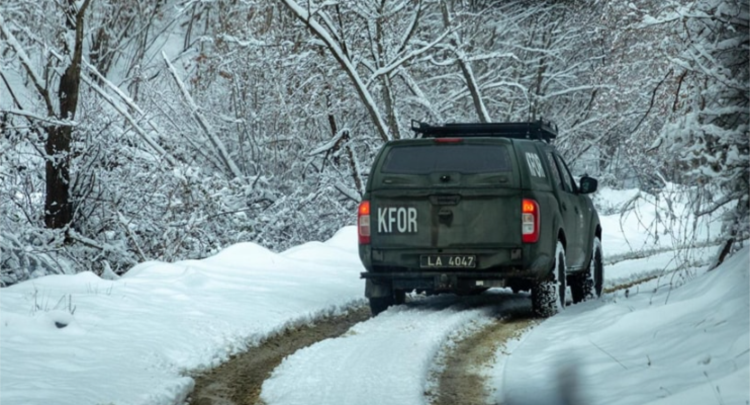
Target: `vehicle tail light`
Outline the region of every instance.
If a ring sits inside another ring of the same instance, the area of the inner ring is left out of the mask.
[[[371,233],[370,222],[370,202],[366,200],[360,203],[358,211],[358,236],[359,244],[370,244],[370,237]]]
[[[535,243],[539,240],[540,217],[538,204],[535,200],[529,199],[523,199],[522,204],[522,243]]]
[[[436,143],[459,143],[463,142],[463,138],[449,137],[451,138],[435,138],[434,141]]]

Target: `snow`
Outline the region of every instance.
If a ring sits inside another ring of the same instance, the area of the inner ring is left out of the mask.
[[[190,372],[211,367],[283,330],[365,304],[355,227],[346,227],[326,242],[311,242],[277,254],[254,243],[235,244],[206,259],[172,263],[152,262],[138,264],[122,277],[106,281],[91,273],[41,277],[0,290],[0,404],[182,404],[194,385]],[[506,400],[510,403],[555,403],[560,368],[578,376],[579,395],[590,403],[641,404],[723,403],[744,405],[750,400],[748,366],[750,347],[749,281],[750,249],[743,249],[710,273],[706,268],[717,248],[710,243],[721,234],[712,220],[693,230],[676,222],[669,233],[656,216],[666,202],[644,194],[632,203],[630,213],[620,214],[620,208],[638,193],[604,189],[597,193],[598,205],[609,208],[602,218],[607,287],[656,275],[651,281],[608,293],[598,300],[568,307],[560,314],[542,322],[497,351],[492,367],[485,371],[492,401]],[[433,390],[441,356],[461,336],[494,321],[507,310],[530,305],[528,295],[497,289],[478,297],[465,298],[448,295],[416,298],[355,326],[339,338],[321,341],[287,357],[264,384],[261,396],[267,405],[322,403],[429,403],[424,393]],[[673,211],[685,218],[680,198],[673,196]],[[690,257],[691,266],[677,266],[677,258]],[[695,239],[705,244],[691,249],[686,242]]]
[[[170,263],[151,262],[139,264],[116,281],[102,280],[91,272],[70,276],[49,276],[25,282],[0,290],[0,400],[2,404],[160,404],[178,403],[192,390],[193,380],[183,375],[188,371],[217,365],[228,357],[290,326],[307,322],[323,315],[336,313],[363,302],[363,285],[358,273],[360,268],[355,227],[342,230],[326,243],[309,243],[278,254],[250,242],[234,245],[205,260]],[[55,321],[69,324],[59,330]]]
[[[332,38],[327,30],[314,19],[310,18],[311,14],[303,7],[291,0],[283,0],[287,7],[299,18],[304,21],[317,37],[323,42],[321,45],[325,45],[341,64],[353,83],[364,103],[365,103],[372,118],[377,124],[382,137],[390,139],[390,135],[388,133],[387,126],[380,113],[380,109],[371,107],[376,105],[369,90],[361,78],[356,68],[352,63],[344,51],[339,47],[337,42]],[[314,12],[324,14],[324,11],[319,9]]]
[[[428,309],[408,307],[394,308],[373,319],[354,326],[346,335],[336,339],[329,339],[301,350],[286,359],[263,385],[261,399],[267,404],[374,404],[410,404],[423,402],[423,395],[430,369],[439,349],[443,346],[451,333],[467,328],[487,318],[487,309],[465,310],[456,304],[445,309],[436,308],[433,303]]]
[[[640,286],[640,293],[626,295],[622,290],[606,296],[599,301],[583,303],[572,307],[530,331],[517,343],[509,356],[501,353],[492,373],[493,386],[505,388],[496,394],[498,402],[516,404],[553,403],[559,394],[557,385],[544,383],[554,381],[561,365],[572,362],[576,365],[583,404],[707,404],[712,403],[743,404],[747,401],[750,380],[748,346],[750,340],[748,256],[750,249],[745,248],[716,270],[696,276],[680,286],[669,286],[665,280],[647,282]]]

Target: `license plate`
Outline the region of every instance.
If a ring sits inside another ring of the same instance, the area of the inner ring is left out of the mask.
[[[420,268],[476,268],[476,255],[420,255]]]

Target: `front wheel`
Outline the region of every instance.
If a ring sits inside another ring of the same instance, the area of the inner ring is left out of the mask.
[[[566,280],[566,269],[565,252],[562,243],[558,241],[556,249],[554,266],[548,278],[541,281],[535,281],[531,289],[532,311],[536,316],[545,317],[550,317],[558,313],[564,309],[565,302]]]

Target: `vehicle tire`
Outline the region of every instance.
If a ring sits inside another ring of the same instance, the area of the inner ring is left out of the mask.
[[[382,297],[375,297],[369,298],[371,312],[372,316],[376,316],[380,313],[384,311],[389,307],[395,305],[401,305],[405,303],[406,291],[404,290],[393,290],[391,295]]]
[[[534,282],[531,290],[532,310],[535,315],[541,317],[550,317],[558,313],[564,309],[565,302],[566,280],[566,271],[565,252],[562,243],[558,241],[556,249],[554,266],[548,278],[544,280]]]
[[[589,294],[589,298],[597,298],[601,296],[603,289],[604,274],[603,261],[603,252],[601,242],[599,238],[594,238],[594,245],[592,259],[589,266],[592,270],[593,278],[593,287]]]
[[[378,297],[373,297],[369,298],[369,302],[372,316],[374,317],[384,311],[395,303],[394,297],[392,296]]]
[[[579,274],[572,276],[571,281],[571,289],[573,301],[575,303],[597,298],[601,295],[603,283],[603,273],[602,250],[600,240],[595,237],[592,246],[592,256],[588,268]]]

